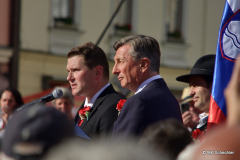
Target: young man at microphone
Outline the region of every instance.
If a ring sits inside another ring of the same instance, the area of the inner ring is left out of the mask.
[[[68,55],[67,69],[68,73],[67,80],[69,81],[72,91],[72,95],[82,96],[86,97],[85,101],[81,106],[78,111],[74,119],[74,121],[91,139],[108,136],[111,137],[113,125],[118,116],[118,112],[116,108],[117,104],[120,99],[124,99],[124,96],[116,92],[113,87],[109,82],[109,66],[106,55],[102,49],[95,45],[91,42],[89,42],[75,48],[71,49]]]

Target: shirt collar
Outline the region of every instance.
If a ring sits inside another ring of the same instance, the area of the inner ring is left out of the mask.
[[[110,86],[110,83],[107,84],[102,88],[94,95],[90,101],[89,103],[87,97],[85,100],[84,106],[92,107],[94,103],[100,94],[109,86]]]
[[[160,75],[156,75],[152,77],[151,77],[143,82],[143,83],[140,84],[135,93],[136,94],[142,91],[146,85],[153,81],[154,80],[159,79],[162,77]]]
[[[200,117],[199,123],[196,128],[201,128],[206,122],[207,124],[208,118],[209,115],[204,112],[205,113],[199,114],[199,119]]]
[[[208,114],[204,112],[200,114],[199,113],[199,118],[202,119],[207,116],[208,116]]]

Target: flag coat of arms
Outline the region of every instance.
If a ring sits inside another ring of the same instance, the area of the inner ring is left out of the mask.
[[[235,61],[236,56],[240,53],[240,0],[226,0],[221,23],[219,31],[217,47],[214,73],[213,82],[212,92],[210,102],[208,122],[208,129],[212,127],[213,125],[218,124],[226,120],[227,113],[226,104],[224,96],[224,91],[231,77],[232,72]]]

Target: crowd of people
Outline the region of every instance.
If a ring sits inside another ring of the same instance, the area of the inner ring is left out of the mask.
[[[215,55],[206,55],[199,58],[192,68],[190,74],[180,76],[175,79],[181,82],[188,83],[190,87],[184,88],[180,104],[176,99],[159,73],[161,53],[159,43],[153,37],[142,35],[133,35],[121,39],[115,43],[113,47],[116,51],[112,73],[116,75],[122,87],[133,91],[134,95],[126,99],[124,95],[116,91],[109,81],[109,66],[106,55],[102,49],[91,42],[86,43],[70,50],[67,56],[68,60],[66,66],[68,73],[67,79],[71,89],[59,86],[55,88],[63,90],[63,96],[59,99],[54,99],[52,103],[54,107],[50,107],[41,103],[18,110],[23,104],[21,95],[17,90],[9,88],[2,91],[0,96],[1,114],[1,150],[0,159],[50,159],[120,159],[162,159],[166,160],[183,159],[209,159],[213,158],[234,159],[238,156],[239,129],[240,117],[239,101],[240,93],[240,75],[240,59],[236,62],[230,82],[225,91],[225,95],[228,108],[227,122],[218,126],[211,131],[207,131],[207,125],[215,61]],[[87,97],[73,118],[71,111],[74,105],[74,96],[82,96]],[[211,157],[207,152],[229,151],[228,155],[224,157],[219,154]],[[218,139],[224,139],[221,143]]]

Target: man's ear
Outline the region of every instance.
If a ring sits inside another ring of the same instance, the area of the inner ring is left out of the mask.
[[[140,71],[143,73],[150,68],[150,60],[147,58],[145,57],[141,59],[140,66]]]
[[[98,80],[103,76],[103,67],[100,65],[99,65],[94,68],[95,76]]]

